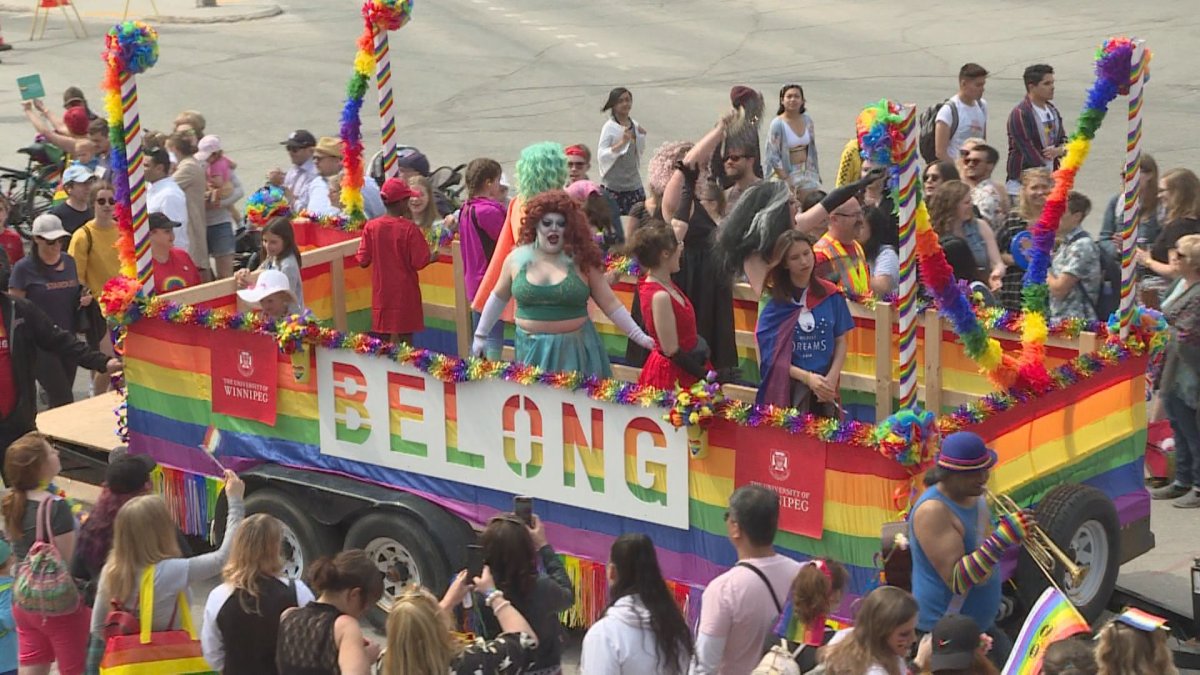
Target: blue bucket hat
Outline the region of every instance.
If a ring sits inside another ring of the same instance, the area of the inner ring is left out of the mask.
[[[987,469],[995,465],[997,461],[997,453],[992,449],[988,448],[982,437],[975,433],[959,431],[944,437],[937,459],[937,466],[948,471],[965,472]]]

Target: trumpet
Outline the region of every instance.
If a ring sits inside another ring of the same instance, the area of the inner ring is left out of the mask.
[[[1054,575],[1055,562],[1061,565],[1065,571],[1071,587],[1078,588],[1090,572],[1090,566],[1077,564],[1038,525],[1034,525],[1028,532],[1022,543],[1031,558],[1055,588],[1063,592]],[[1007,495],[992,493],[989,489],[985,494],[990,507],[998,515],[1008,515],[1016,518],[1022,509]]]

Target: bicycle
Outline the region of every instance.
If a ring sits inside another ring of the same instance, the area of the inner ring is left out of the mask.
[[[25,240],[32,240],[31,228],[33,219],[50,209],[54,203],[54,199],[63,169],[61,153],[48,143],[36,142],[17,151],[28,156],[27,166],[24,170],[0,166],[0,188],[12,204],[7,225],[14,227]]]

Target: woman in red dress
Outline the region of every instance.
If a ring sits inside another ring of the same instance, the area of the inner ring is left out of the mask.
[[[679,271],[683,246],[670,226],[661,221],[651,221],[637,230],[631,238],[629,250],[647,273],[638,288],[640,306],[648,332],[657,345],[647,359],[639,378],[639,384],[672,390],[675,386],[688,387],[706,376],[708,369],[708,346],[697,334],[695,312],[689,299],[671,280],[671,275]]]

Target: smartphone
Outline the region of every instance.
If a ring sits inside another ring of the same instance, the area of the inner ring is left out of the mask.
[[[533,498],[528,496],[515,496],[513,499],[513,513],[529,527],[533,527]]]
[[[468,577],[471,580],[482,575],[484,562],[482,546],[475,544],[468,544],[466,547],[466,554]]]

